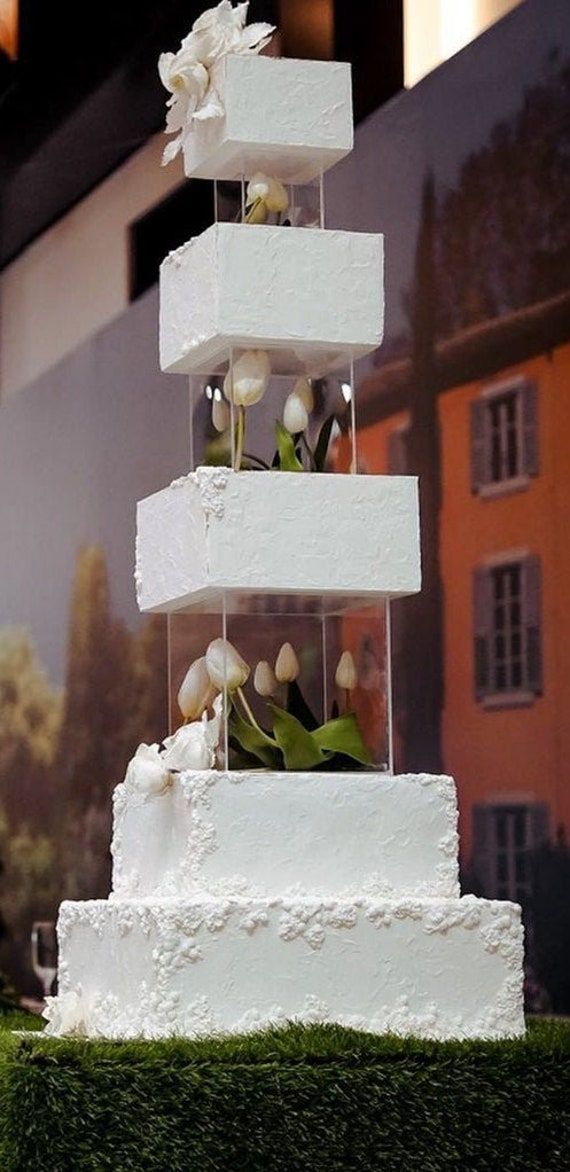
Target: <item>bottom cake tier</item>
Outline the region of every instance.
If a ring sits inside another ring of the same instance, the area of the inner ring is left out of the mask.
[[[60,947],[59,996],[49,1004],[50,1032],[121,1038],[244,1032],[290,1021],[333,1022],[378,1033],[388,1032],[434,1038],[501,1037],[523,1034],[522,989],[523,942],[519,908],[515,904],[468,897],[444,900],[311,900],[307,895],[267,900],[242,897],[152,901],[95,901],[62,903],[58,927]]]

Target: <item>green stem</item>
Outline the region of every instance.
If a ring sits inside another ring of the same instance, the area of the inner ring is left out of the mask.
[[[238,407],[237,427],[236,446],[234,470],[239,471],[241,467],[245,430],[245,409],[242,405]]]
[[[243,692],[242,688],[237,688],[237,694],[239,697],[246,715],[249,721],[256,730],[263,736],[271,740],[267,733],[260,727],[246,698]]]

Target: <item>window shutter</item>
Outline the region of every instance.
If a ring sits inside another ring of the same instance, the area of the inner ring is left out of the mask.
[[[531,476],[538,476],[539,466],[538,435],[538,397],[536,384],[528,379],[521,388],[522,433],[522,473]]]
[[[473,617],[474,639],[474,675],[475,695],[478,700],[492,692],[491,671],[492,602],[492,580],[490,571],[486,569],[476,569],[473,574]]]
[[[530,691],[541,693],[543,685],[542,676],[541,625],[541,580],[540,561],[537,556],[530,556],[523,562],[522,593],[523,610],[522,614],[526,635],[526,685]]]
[[[549,825],[549,806],[545,803],[535,803],[530,807],[531,823],[531,848],[535,850],[548,844],[550,840]]]
[[[494,835],[494,807],[487,806],[482,804],[477,804],[473,806],[472,817],[473,847],[472,868],[482,895],[489,897],[495,897],[495,858]]]
[[[391,431],[388,438],[388,472],[393,475],[405,475],[408,469],[407,448],[407,437],[409,428],[407,426],[397,428]]]
[[[487,432],[486,422],[487,406],[486,400],[476,399],[470,403],[470,452],[471,474],[471,490],[475,494],[489,481],[488,471]]]

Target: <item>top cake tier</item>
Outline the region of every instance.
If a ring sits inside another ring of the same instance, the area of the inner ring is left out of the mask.
[[[219,86],[225,117],[195,122],[184,143],[184,171],[189,178],[235,180],[263,171],[285,182],[308,183],[352,151],[353,142],[352,104],[350,66],[344,63],[312,61],[230,54],[224,59]]]

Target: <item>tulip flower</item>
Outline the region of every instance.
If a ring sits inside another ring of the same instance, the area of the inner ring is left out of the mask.
[[[191,664],[184,678],[177,696],[178,704],[183,716],[187,720],[194,720],[200,717],[206,708],[211,704],[216,692],[209,675],[205,656],[201,657]]]
[[[344,692],[346,712],[350,710],[350,694],[357,685],[358,679],[356,667],[353,656],[349,650],[342,653],[338,662],[335,674],[335,682],[338,688],[342,689]]]
[[[353,656],[350,651],[344,651],[340,657],[336,670],[335,677],[335,682],[338,687],[351,692],[357,685],[358,680],[356,667]]]
[[[260,401],[266,390],[271,371],[269,359],[265,351],[261,350],[249,350],[242,353],[224,379],[224,394],[229,401],[233,400],[234,404],[239,407],[249,407]]]
[[[221,398],[221,394],[216,388],[212,403],[212,423],[217,432],[222,433],[226,431],[230,426],[230,409],[227,403]]]
[[[249,182],[246,194],[246,207],[249,209],[245,217],[247,223],[265,222],[268,212],[279,213],[286,211],[289,205],[289,197],[285,186],[277,180],[267,176],[258,171]]]
[[[294,650],[290,643],[286,642],[282,646],[278,654],[275,666],[275,675],[278,682],[283,683],[293,682],[298,677],[300,670],[300,666]]]
[[[290,393],[285,402],[283,414],[283,425],[290,434],[294,435],[304,432],[308,425],[308,412],[300,396],[294,391]]]
[[[293,393],[300,398],[308,414],[312,412],[314,408],[314,394],[312,386],[310,382],[306,377],[303,376],[297,379],[293,388]]]
[[[206,651],[206,662],[208,674],[211,682],[220,692],[225,688],[231,693],[241,688],[249,678],[250,668],[230,642],[221,638],[212,641]]]
[[[271,665],[266,661],[260,661],[257,665],[254,675],[254,687],[256,691],[260,696],[265,697],[271,696],[275,693],[277,686],[277,680]]]

